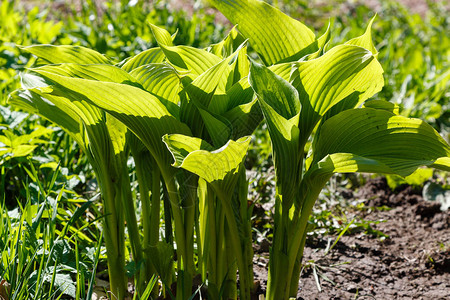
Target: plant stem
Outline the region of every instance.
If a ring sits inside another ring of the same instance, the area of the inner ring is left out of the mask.
[[[147,285],[149,281],[156,272],[150,257],[150,247],[156,247],[159,237],[160,207],[160,173],[153,159],[147,151],[143,153],[135,154],[133,156],[135,160],[137,177],[139,185],[140,198],[142,207],[142,212],[141,219],[143,230],[143,244],[144,270],[142,273],[143,281],[144,285]],[[156,285],[152,292],[154,296],[157,291]],[[151,191],[149,188],[149,182],[151,185]]]
[[[270,251],[268,280],[266,296],[268,300],[283,299],[288,299],[288,283],[287,278],[290,275],[285,271],[288,270],[289,262],[287,250],[290,237],[289,237],[287,229],[289,225],[289,208],[283,205],[280,197],[277,194],[275,208],[275,221],[273,238],[273,245]]]
[[[177,267],[178,271],[177,288],[177,293],[176,298],[179,300],[185,300],[190,296],[192,287],[193,269],[193,251],[187,249],[187,240],[192,242],[192,237],[187,239],[185,225],[181,207],[180,207],[178,191],[175,184],[175,177],[173,172],[161,169],[161,173],[164,179],[166,186],[173,215],[175,226],[175,237],[177,248]],[[192,254],[192,257],[187,256]]]
[[[143,291],[145,287],[144,281],[142,277],[139,265],[143,262],[143,255],[140,238],[137,221],[136,215],[136,211],[130,187],[130,183],[127,165],[124,159],[124,163],[121,167],[122,171],[119,181],[120,183],[116,185],[117,193],[121,198],[124,207],[125,219],[128,230],[128,236],[130,241],[133,258],[138,269],[136,271],[137,284],[136,288],[138,292]]]
[[[125,269],[125,261],[124,224],[122,214],[119,214],[121,201],[116,201],[115,186],[110,177],[101,175],[109,174],[106,172],[97,172],[97,177],[101,191],[104,211],[103,225],[106,248],[108,259],[108,269],[111,293],[118,299],[124,299],[127,292],[127,281]]]
[[[225,257],[227,264],[226,275],[224,285],[224,292],[223,299],[237,299],[237,266],[235,257],[232,246],[232,243],[228,242],[231,240],[231,234],[230,230],[226,230],[230,227],[226,226],[225,229],[224,239],[225,245]]]
[[[243,249],[242,244],[240,238],[240,236],[235,217],[231,204],[232,195],[225,195],[218,186],[215,190],[218,197],[221,201],[222,206],[224,210],[228,226],[230,233],[230,240],[227,240],[227,242],[231,242],[234,255],[235,254],[240,276],[240,299],[245,300],[250,299],[250,287],[247,269],[245,262],[244,264]]]

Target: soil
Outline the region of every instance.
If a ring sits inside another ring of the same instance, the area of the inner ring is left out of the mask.
[[[368,182],[355,194],[355,198],[365,199],[365,205],[370,209],[356,211],[355,214],[365,220],[385,220],[370,226],[375,230],[379,230],[390,237],[384,238],[380,236],[363,233],[344,235],[330,252],[324,257],[324,251],[329,237],[325,236],[308,240],[305,250],[304,261],[306,266],[301,275],[298,299],[450,299],[450,211],[440,211],[440,204],[424,201],[420,194],[409,186],[405,186],[394,192],[390,190],[384,178],[378,178]],[[254,266],[256,279],[261,283],[261,293],[265,290],[267,274],[266,268],[268,253],[261,253],[256,255]],[[320,282],[320,291],[314,275],[314,266]],[[333,242],[337,237],[331,237]]]

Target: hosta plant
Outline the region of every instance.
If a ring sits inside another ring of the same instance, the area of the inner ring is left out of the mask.
[[[212,1],[231,21],[239,24],[239,29],[258,53],[264,65],[253,62],[250,70],[249,81],[256,94],[270,134],[276,174],[276,190],[273,243],[270,252],[267,299],[287,299],[297,295],[302,256],[306,238],[307,222],[320,191],[334,173],[367,172],[408,175],[422,165],[450,171],[450,147],[433,128],[421,120],[398,116],[398,108],[385,101],[365,101],[383,88],[383,71],[377,59],[377,52],[371,40],[370,23],[364,35],[324,52],[324,37],[316,39],[311,31],[299,22],[258,0],[234,0],[230,1]],[[288,62],[287,72],[281,72]]]
[[[222,42],[203,49],[173,45],[174,36],[164,29],[150,25],[158,46],[118,63],[113,62],[95,51],[83,47],[42,45],[24,48],[39,58],[40,65],[23,75],[23,89],[11,94],[10,103],[49,119],[71,134],[88,156],[100,184],[105,214],[104,225],[112,294],[121,299],[126,297],[125,256],[125,220],[130,240],[137,296],[141,294],[155,272],[164,286],[162,294],[188,300],[192,295],[193,279],[198,274],[206,286],[209,299],[250,299],[253,289],[251,226],[252,209],[247,200],[247,182],[243,163],[253,131],[264,118],[269,131],[276,172],[276,189],[273,242],[270,252],[267,299],[285,299],[296,297],[308,219],[314,203],[327,180],[336,172],[371,172],[407,175],[422,165],[450,170],[450,147],[430,126],[419,120],[398,116],[398,108],[384,101],[368,99],[382,89],[384,72],[377,60],[377,53],[371,39],[370,24],[364,35],[328,50],[329,29],[318,38],[304,24],[289,17],[265,3],[255,0],[234,0],[230,1],[212,1],[231,21],[238,24]],[[134,158],[142,208],[138,223],[134,200],[131,195],[126,163],[130,153]],[[160,237],[160,207],[164,207],[165,237]],[[248,44],[259,55],[258,62],[247,58]],[[176,270],[176,290],[170,290]],[[239,291],[237,281],[237,270],[239,274]]]
[[[249,135],[261,120],[261,114],[245,77],[249,69],[245,41],[234,29],[223,42],[206,50],[172,44],[173,36],[163,29],[151,26],[159,47],[147,50],[116,65],[98,53],[82,47],[41,45],[23,49],[38,57],[43,65],[23,75],[24,89],[11,94],[10,103],[38,114],[54,122],[71,134],[88,155],[96,173],[101,189],[105,213],[105,223],[111,291],[120,299],[126,296],[124,241],[124,221],[121,212],[125,212],[133,258],[137,267],[135,278],[138,292],[156,271],[166,287],[170,287],[172,282],[172,246],[176,247],[177,275],[176,299],[187,299],[192,293],[192,279],[198,272],[208,284],[210,297],[237,298],[236,269],[241,273],[241,299],[249,299],[252,285],[251,209],[247,204],[243,162],[249,142]],[[136,213],[124,164],[130,150],[135,160],[142,205],[143,239],[137,234]],[[174,222],[175,244],[171,245],[171,230],[166,230],[165,240],[159,239],[160,181],[164,183],[164,201],[166,229]],[[198,267],[194,263],[194,242],[197,244]],[[207,171],[203,160],[211,161]],[[117,229],[117,233],[111,232],[108,228]],[[195,152],[188,156],[186,151]]]

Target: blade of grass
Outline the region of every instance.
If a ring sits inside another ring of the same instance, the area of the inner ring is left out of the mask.
[[[103,239],[103,231],[101,231],[100,236],[98,240],[98,245],[97,243],[96,248],[94,264],[91,276],[89,283],[88,289],[86,297],[86,300],[90,300],[92,299],[93,289],[94,291],[95,277],[97,268],[100,255],[100,252]]]

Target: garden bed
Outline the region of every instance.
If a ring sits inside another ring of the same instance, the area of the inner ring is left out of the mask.
[[[355,215],[367,220],[385,220],[371,226],[374,230],[378,230],[390,237],[384,238],[376,234],[359,233],[343,236],[332,250],[324,257],[328,236],[310,239],[306,244],[304,261],[308,266],[303,270],[300,282],[299,299],[449,299],[450,295],[450,213],[440,211],[438,204],[424,201],[419,191],[415,191],[408,185],[393,194],[383,177],[370,181],[354,196],[359,199],[368,199],[365,204],[369,210],[356,210]],[[265,290],[266,267],[268,253],[255,253],[255,276],[262,284],[261,289]],[[320,283],[321,292],[319,292],[317,282],[314,275],[314,267]],[[331,237],[333,243],[337,237]]]

